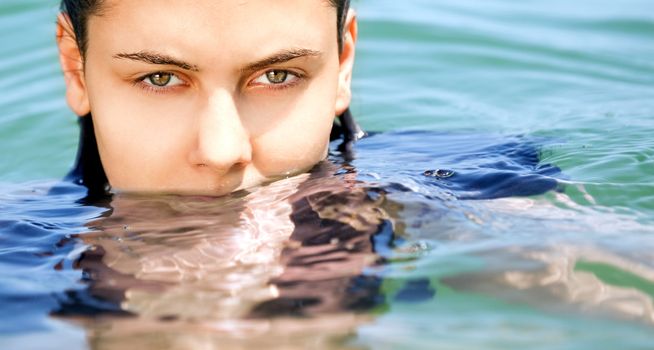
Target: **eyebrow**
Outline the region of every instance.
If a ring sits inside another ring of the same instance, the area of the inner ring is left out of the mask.
[[[248,65],[241,69],[241,72],[247,73],[256,71],[271,65],[283,63],[299,58],[308,57],[318,57],[322,55],[322,52],[310,49],[302,48],[295,48],[293,49],[288,49],[282,50],[272,55],[257,61]]]
[[[271,65],[283,63],[299,58],[308,57],[317,57],[322,55],[322,52],[310,49],[302,48],[295,48],[282,50],[272,55],[250,64],[241,69],[241,72],[252,72],[266,67]],[[126,59],[158,65],[170,65],[179,67],[183,69],[197,72],[199,69],[197,66],[172,57],[167,55],[148,51],[140,51],[135,53],[119,53],[113,56],[115,59]]]
[[[126,59],[144,62],[146,63],[158,65],[170,65],[179,67],[185,70],[195,71],[199,71],[199,68],[195,65],[179,60],[167,55],[148,51],[141,51],[134,53],[120,53],[113,56],[114,58],[119,59]]]

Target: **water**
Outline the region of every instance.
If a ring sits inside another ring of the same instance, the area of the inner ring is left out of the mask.
[[[361,23],[352,110],[366,130],[382,131],[358,143],[352,162],[335,151],[314,173],[223,198],[119,195],[104,201],[86,201],[83,188],[59,182],[73,163],[77,139],[76,121],[65,105],[54,40],[55,0],[2,0],[0,16],[0,158],[0,349],[244,348],[451,349],[649,349],[654,342],[654,140],[654,4],[647,0],[609,1],[407,1],[356,1]]]

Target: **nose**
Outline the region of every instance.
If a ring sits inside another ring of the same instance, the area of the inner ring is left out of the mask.
[[[197,141],[189,156],[189,160],[194,167],[211,169],[217,176],[224,175],[234,168],[244,166],[250,163],[252,158],[252,149],[248,133],[242,122],[233,98],[228,92],[216,92],[207,101],[206,108],[198,115],[197,132]]]

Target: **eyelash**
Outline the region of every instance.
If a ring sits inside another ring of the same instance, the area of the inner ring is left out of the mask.
[[[133,81],[133,86],[134,85],[148,92],[156,93],[160,94],[165,93],[183,86],[187,85],[184,80],[180,78],[177,74],[169,72],[162,71],[158,71],[141,76]],[[157,74],[169,74],[173,77],[183,82],[185,84],[181,84],[172,86],[158,86],[144,82],[148,79],[152,77]]]
[[[167,93],[171,90],[187,85],[184,80],[174,73],[162,71],[158,71],[141,76],[132,82],[134,85],[148,92],[159,93]],[[265,89],[277,91],[287,89],[296,86],[306,78],[305,74],[283,69],[269,69],[254,77],[256,78],[251,80],[253,81],[272,71],[278,71],[283,72],[295,78],[292,82],[276,84],[272,83],[268,84],[260,84],[254,86],[264,86]],[[172,86],[158,86],[144,82],[148,79],[157,74],[169,74],[185,83]]]
[[[306,78],[306,75],[301,73],[296,72],[284,69],[269,69],[258,75],[255,79],[251,80],[253,81],[257,80],[261,77],[264,76],[273,71],[282,72],[288,75],[289,78],[294,76],[294,79],[290,82],[286,82],[278,84],[271,83],[269,84],[265,84],[253,85],[256,86],[264,86],[264,88],[271,90],[282,90],[290,88],[295,86],[301,82]]]

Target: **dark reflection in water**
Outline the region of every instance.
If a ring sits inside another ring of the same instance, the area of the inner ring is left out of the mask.
[[[272,281],[279,289],[280,293],[279,297],[258,305],[250,315],[256,317],[267,317],[281,315],[302,315],[349,310],[367,310],[383,304],[385,300],[379,289],[381,284],[380,276],[372,275],[360,275],[367,266],[380,263],[381,257],[376,256],[375,251],[392,247],[393,238],[386,242],[377,242],[374,237],[388,233],[392,238],[395,234],[382,206],[384,200],[382,196],[371,197],[362,189],[356,189],[356,184],[344,182],[345,187],[336,186],[326,187],[310,180],[300,185],[292,201],[293,212],[290,217],[295,227],[289,239],[290,244],[281,251],[281,259],[285,271]],[[351,174],[345,177],[355,177]]]
[[[97,231],[79,237],[90,246],[75,263],[75,267],[83,270],[88,289],[69,293],[57,315],[96,314],[144,315],[138,303],[145,302],[149,305],[145,313],[151,317],[165,319],[231,317],[260,318],[307,315],[369,309],[384,304],[384,298],[379,292],[380,276],[362,274],[366,267],[384,262],[377,252],[392,249],[395,233],[384,207],[385,196],[382,190],[363,189],[356,181],[354,174],[334,175],[338,169],[329,163],[323,163],[308,176],[278,182],[249,194],[239,194],[222,198],[185,198],[175,197],[143,198],[121,195],[114,196],[111,216],[90,224]],[[207,302],[218,305],[226,301],[232,305],[213,313],[208,312]],[[179,310],[170,307],[179,300]],[[381,240],[374,237],[388,236]]]

